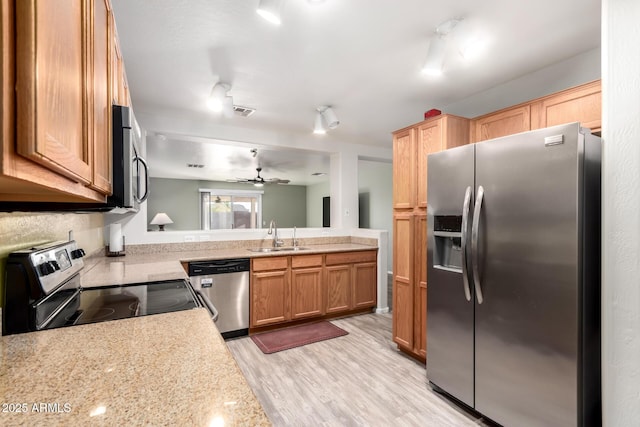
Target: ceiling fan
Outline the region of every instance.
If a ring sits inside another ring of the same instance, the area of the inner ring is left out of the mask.
[[[246,179],[242,178],[230,179],[226,182],[241,182],[255,185],[256,186],[261,186],[265,184],[287,184],[291,181],[287,179],[283,179],[275,178],[265,179],[259,175],[262,170],[261,166],[256,168],[257,174],[255,178]]]

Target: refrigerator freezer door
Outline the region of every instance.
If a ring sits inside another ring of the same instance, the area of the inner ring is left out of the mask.
[[[472,215],[473,187],[474,145],[469,145],[430,155],[428,159],[428,189],[427,212],[428,216],[427,263],[427,311],[428,315],[427,328],[427,377],[430,382],[469,406],[474,405],[474,377],[473,296],[468,300],[465,294],[470,291],[463,281],[463,263],[469,261],[462,258],[462,223],[466,223],[470,229],[471,217],[467,221],[463,221],[463,207],[467,189],[470,188],[469,199],[470,203],[468,215]]]
[[[578,123],[535,131],[476,144],[476,189],[481,185],[484,189],[479,225],[478,265],[483,301],[475,306],[475,409],[504,426],[571,426],[577,424],[578,405],[579,287],[579,185],[581,162]],[[544,144],[550,138],[563,141],[556,144]]]

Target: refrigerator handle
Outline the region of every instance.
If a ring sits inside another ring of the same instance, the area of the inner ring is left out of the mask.
[[[479,271],[479,251],[478,244],[479,236],[480,216],[484,194],[484,190],[482,186],[478,186],[477,195],[474,210],[473,221],[472,225],[471,238],[472,264],[474,286],[478,303],[479,304],[483,304],[483,299]]]
[[[461,232],[462,267],[464,291],[466,300],[471,302],[471,296],[468,273],[467,262],[467,240],[468,218],[470,209],[471,193],[471,187],[467,187],[464,198]]]

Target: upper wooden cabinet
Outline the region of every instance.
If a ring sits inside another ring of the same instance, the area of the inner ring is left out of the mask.
[[[535,129],[543,128],[571,122],[580,122],[582,126],[590,128],[593,134],[601,131],[601,81],[599,80],[578,86],[521,104],[475,118],[471,122],[471,134],[472,142],[477,142]]]
[[[91,183],[91,147],[86,137],[88,122],[84,105],[88,95],[88,86],[85,78],[90,61],[86,37],[89,11],[86,2],[82,0],[72,0],[57,2],[27,0],[16,2],[16,54],[17,136],[16,147],[19,154],[75,181],[87,184]]]
[[[563,91],[541,99],[531,104],[532,112],[531,129],[537,129],[577,121],[583,126],[590,129],[592,133],[599,133],[601,130],[601,80],[593,82]]]
[[[429,119],[425,121],[417,127],[417,164],[415,180],[416,186],[416,202],[417,207],[426,209],[427,203],[427,159],[428,155],[447,149],[468,144],[469,142],[469,120],[465,118],[449,115],[442,115],[444,116]]]
[[[415,128],[408,128],[399,131],[393,134],[393,209],[405,209],[414,207],[415,203],[415,188],[413,181],[415,177],[416,162],[415,151],[416,153]]]
[[[443,115],[428,119],[422,122],[394,133],[393,138],[393,209],[412,209],[416,207],[426,209],[427,191],[427,155],[446,149],[467,144],[469,140],[469,120],[464,118],[451,115]]]
[[[113,20],[110,2],[106,0],[71,0],[60,2],[41,0],[0,0],[2,19],[2,160],[0,166],[0,201],[103,202],[111,190],[111,54]]]
[[[531,130],[531,108],[528,104],[524,106],[516,107],[479,117],[473,120],[472,125],[473,141],[476,142],[514,134],[526,131]]]
[[[119,105],[130,106],[131,104],[129,97],[129,93],[124,64],[117,34],[117,31],[113,17],[111,18],[113,30],[111,37],[112,37],[111,50],[111,96],[113,104]]]
[[[112,194],[112,152],[111,148],[112,134],[111,101],[111,78],[110,61],[113,27],[114,23],[109,0],[92,0],[91,5],[91,25],[90,38],[92,49],[92,62],[93,69],[90,74],[93,78],[92,95],[93,115],[88,123],[93,126],[92,132],[93,140],[92,173],[91,187],[105,194]]]

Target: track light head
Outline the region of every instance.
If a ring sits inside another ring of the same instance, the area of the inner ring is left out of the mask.
[[[324,126],[321,112],[318,110],[316,114],[313,133],[316,134],[323,135],[321,134],[326,134],[326,130]]]
[[[225,117],[229,117],[233,115],[233,98],[226,93],[230,90],[230,85],[223,83],[216,83],[212,89],[211,93],[207,101],[209,108],[215,112],[223,112]]]
[[[336,115],[331,106],[321,106],[317,108],[317,112],[315,120],[314,133],[318,134],[322,134],[326,133],[325,124],[329,129],[333,129],[337,128],[340,123]]]
[[[431,76],[438,76],[442,74],[442,71],[444,60],[446,41],[444,37],[445,36],[435,35],[430,42],[428,53],[422,71],[423,74]]]
[[[266,20],[275,25],[280,25],[281,23],[280,10],[281,12],[281,0],[260,0],[258,7],[256,10],[257,13]]]

